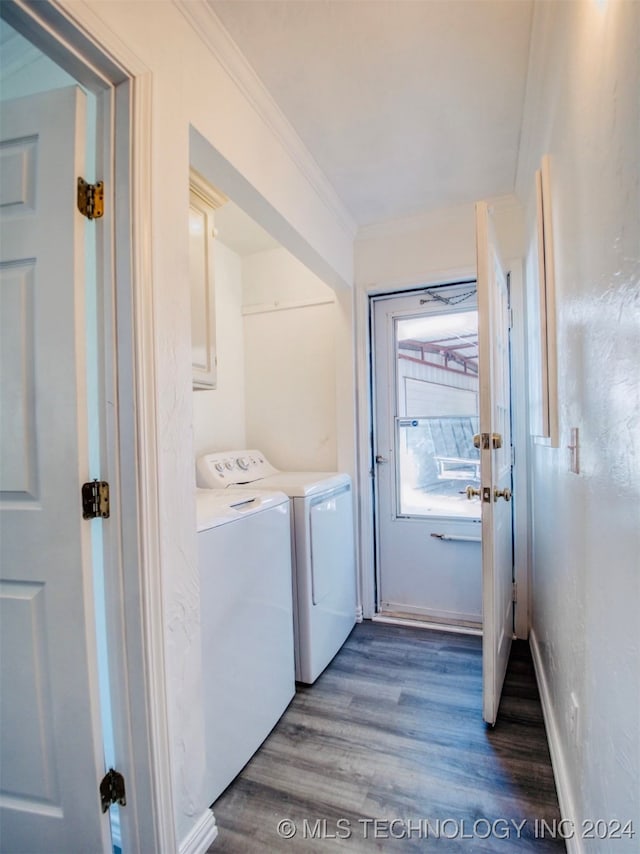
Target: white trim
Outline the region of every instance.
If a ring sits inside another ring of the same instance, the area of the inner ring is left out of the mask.
[[[461,211],[466,212],[470,220],[473,220],[474,202],[467,202],[444,208],[437,208],[406,216],[366,224],[359,227],[357,234],[357,240],[368,240],[402,235],[418,231],[427,231],[435,220],[442,222],[443,217],[458,223]],[[514,205],[514,196],[510,194],[504,194],[499,196],[486,198],[486,203],[491,207],[498,209],[507,209]]]
[[[155,323],[153,290],[152,237],[152,159],[151,155],[152,111],[152,77],[151,73],[135,77],[132,124],[133,132],[133,159],[131,196],[133,236],[133,324],[137,440],[139,529],[141,555],[139,569],[145,634],[143,651],[147,681],[147,708],[150,733],[151,770],[155,800],[158,851],[175,850],[175,831],[173,819],[172,771],[171,767],[164,643],[164,614],[163,607],[158,474],[157,421],[155,386]]]
[[[179,854],[204,854],[218,836],[218,830],[214,814],[211,809],[207,809],[198,820],[180,844],[178,850]]]
[[[403,617],[378,614],[372,617],[372,621],[392,625],[413,627],[423,629],[428,629],[448,633],[468,635],[482,637],[482,629],[469,626],[457,625],[450,625],[443,623],[433,622],[426,620],[417,620]]]
[[[384,600],[381,604],[380,616],[395,616],[403,618],[422,620],[444,624],[449,626],[472,623],[481,629],[482,623],[482,615],[477,613],[427,608],[414,605],[408,605],[404,603]],[[482,541],[478,537],[477,544]]]
[[[92,44],[100,56],[105,58],[122,70],[124,77],[135,78],[150,72],[149,68],[105,22],[86,0],[48,0],[48,4],[59,12],[68,21],[73,23]]]
[[[514,606],[514,621],[515,637],[522,639],[527,639],[530,624],[529,591],[529,453],[528,430],[529,418],[527,389],[527,363],[525,314],[526,305],[523,264],[520,259],[509,259],[506,263],[511,276],[510,299],[512,321],[511,341],[512,442],[515,449],[515,463],[513,469],[514,513],[513,525],[514,547],[514,579],[517,585],[518,599]]]
[[[473,212],[473,203],[465,203],[444,209],[435,209],[408,216],[375,222],[361,226],[357,232],[357,240],[369,240],[401,235],[419,231],[428,231],[435,219],[441,220],[443,216],[449,218],[453,221],[458,221],[460,211]]]
[[[370,367],[369,296],[367,291],[356,286],[354,296],[355,309],[354,328],[354,343],[356,360],[356,472],[358,501],[356,506],[358,515],[358,523],[356,527],[359,538],[359,567],[361,607],[364,619],[371,619],[375,614],[375,591],[374,587],[375,553],[374,544],[375,540],[372,471],[372,453],[369,440],[371,425]]]
[[[190,189],[208,205],[215,210],[221,207],[229,201],[229,198],[223,193],[215,188],[198,172],[194,168],[190,168],[189,173],[189,181]]]
[[[423,277],[418,274],[413,274],[380,282],[372,281],[373,282],[361,281],[359,285],[360,290],[366,291],[367,297],[383,297],[387,294],[392,299],[402,291],[419,291],[437,285],[444,284],[448,285],[463,284],[470,281],[476,282],[476,272],[475,267],[446,269],[430,272]]]
[[[173,2],[218,61],[249,103],[278,140],[304,176],[317,196],[350,236],[354,240],[357,230],[357,225],[324,173],[231,36],[220,19],[208,3],[196,2],[189,0],[173,0]]]
[[[568,822],[576,822],[575,802],[571,784],[571,780],[555,715],[551,695],[535,630],[531,627],[529,641],[542,708],[560,810],[561,818]],[[577,832],[573,837],[566,839],[567,854],[583,854],[585,849],[579,834]]]
[[[288,301],[260,304],[249,304],[242,307],[242,315],[262,314],[266,313],[326,305],[334,305],[336,300],[334,298],[320,299],[313,299],[292,301]]]

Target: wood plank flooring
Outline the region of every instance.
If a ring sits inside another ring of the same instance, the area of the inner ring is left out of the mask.
[[[551,828],[560,818],[541,709],[528,644],[514,642],[497,725],[488,729],[481,717],[481,638],[365,621],[357,625],[340,653],[312,687],[299,686],[295,698],[263,746],[213,806],[220,834],[209,850],[213,854],[261,854],[265,852],[396,851],[436,851],[451,854],[484,854],[488,852],[564,852],[564,841],[552,838],[543,821]],[[297,833],[289,840],[277,828],[283,820],[292,821]]]

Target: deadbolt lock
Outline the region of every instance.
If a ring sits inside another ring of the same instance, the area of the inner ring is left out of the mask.
[[[480,433],[473,436],[473,446],[478,449],[497,449],[502,448],[503,441],[501,433]]]
[[[512,493],[510,488],[507,487],[503,489],[494,489],[494,501],[497,501],[501,496],[506,502],[511,501]]]

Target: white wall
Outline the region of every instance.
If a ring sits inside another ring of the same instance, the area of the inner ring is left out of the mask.
[[[529,85],[517,190],[527,204],[529,228],[534,220],[533,176],[543,154],[551,154],[552,211],[555,246],[560,446],[557,450],[535,443],[532,448],[534,560],[532,638],[548,693],[546,697],[555,768],[561,782],[561,806],[574,819],[639,819],[640,789],[640,570],[640,394],[638,381],[640,360],[640,200],[639,177],[640,127],[640,3],[583,1],[571,3],[540,3],[535,10]],[[569,474],[569,433],[573,426],[580,428],[581,473]],[[637,851],[637,838],[584,846],[593,851]],[[579,704],[577,728],[571,725],[571,693]]]
[[[243,262],[246,413],[247,446],[261,449],[275,466],[283,470],[337,470],[336,378],[336,332],[337,312],[334,292],[283,248],[248,255]]]
[[[245,414],[244,335],[242,317],[242,258],[218,240],[214,243],[217,379],[217,388],[208,390],[194,390],[193,396],[194,451],[196,455],[212,451],[246,447]]]

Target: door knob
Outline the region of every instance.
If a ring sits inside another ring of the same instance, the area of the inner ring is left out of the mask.
[[[386,463],[388,462],[388,458],[383,457],[383,456],[378,454],[375,458],[375,462],[378,464]]]
[[[466,494],[468,499],[470,500],[474,497],[478,497],[482,494],[480,488],[475,488],[469,484],[466,488]]]
[[[512,493],[510,488],[507,487],[503,489],[494,489],[494,501],[497,501],[499,497],[504,498],[506,502],[511,501]]]

